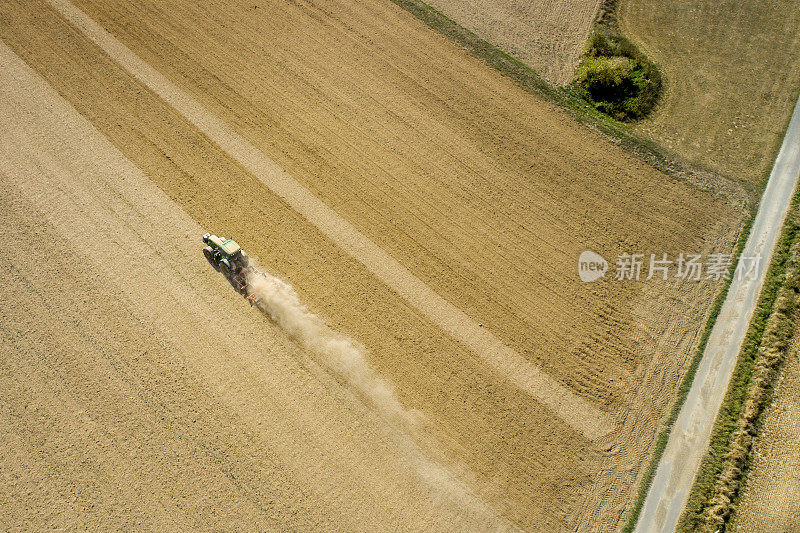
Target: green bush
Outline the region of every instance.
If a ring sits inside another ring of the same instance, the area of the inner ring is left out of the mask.
[[[620,121],[630,121],[642,118],[648,114],[656,104],[662,89],[662,82],[660,74],[656,67],[627,39],[606,29],[596,28],[589,39],[585,57],[578,69],[573,85],[578,93],[600,111]]]

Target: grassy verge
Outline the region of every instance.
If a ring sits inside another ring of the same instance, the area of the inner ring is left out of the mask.
[[[740,234],[735,247],[734,255],[736,259],[731,265],[728,278],[712,304],[702,335],[693,355],[692,361],[678,389],[678,396],[669,415],[663,425],[657,437],[655,449],[638,487],[636,500],[627,517],[622,531],[628,533],[634,530],[649,489],[657,468],[667,444],[671,431],[690,390],[710,335],[728,293],[738,260],[743,250],[750,232],[755,215],[755,209],[753,209]]]
[[[602,113],[584,99],[576,87],[553,87],[528,66],[456,22],[421,0],[390,0],[396,5],[409,12],[424,23],[462,47],[469,53],[494,68],[529,93],[535,94],[558,106],[578,122],[603,135],[610,141],[633,153],[655,168],[676,178],[689,180],[700,188],[723,194],[734,204],[745,205],[751,200],[737,189],[732,192],[725,190],[706,180],[691,179],[698,169],[669,155],[657,144],[636,134],[629,126]],[[605,18],[613,17],[613,3],[607,3]]]
[[[797,265],[800,246],[800,191],[794,195],[791,209],[772,259],[757,306],[752,319],[727,392],[712,431],[709,451],[701,464],[684,513],[678,526],[678,531],[725,531],[739,496],[741,484],[748,470],[753,437],[757,434],[761,416],[770,402],[771,392],[793,333],[793,321],[800,289],[800,272]]]

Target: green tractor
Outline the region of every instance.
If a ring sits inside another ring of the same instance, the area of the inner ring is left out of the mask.
[[[247,296],[247,273],[249,266],[249,259],[247,255],[235,241],[232,237],[227,240],[206,232],[202,238],[204,245],[203,254],[211,265],[225,276],[238,293]]]

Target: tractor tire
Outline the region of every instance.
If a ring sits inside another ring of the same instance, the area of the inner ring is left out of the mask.
[[[207,246],[203,248],[203,253],[208,262],[216,269],[218,269],[215,264],[214,255],[213,249],[209,246]]]
[[[249,266],[249,256],[243,251],[242,250],[240,254],[241,256],[240,261],[243,269]]]
[[[219,269],[220,271],[225,277],[230,278],[231,274],[231,266],[227,258],[223,258],[219,263]]]

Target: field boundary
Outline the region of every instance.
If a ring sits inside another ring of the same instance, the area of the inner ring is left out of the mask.
[[[595,20],[595,24],[602,25],[619,32],[622,33],[619,27],[617,14],[618,0],[601,0]]]
[[[626,520],[623,531],[633,531],[674,424],[686,399],[703,356],[710,335],[728,293],[737,264],[749,236],[758,206],[758,198],[764,186],[749,186],[670,156],[658,145],[637,135],[626,125],[602,114],[578,96],[568,87],[554,87],[538,75],[533,69],[421,0],[390,0],[395,4],[460,46],[469,53],[497,70],[526,91],[541,97],[565,111],[568,115],[588,128],[601,134],[608,140],[632,153],[655,168],[675,178],[689,182],[702,190],[711,191],[724,197],[732,204],[745,210],[748,214],[743,224],[733,252],[734,259],[728,278],[713,302],[700,339],[688,370],[681,382],[677,398],[656,439],[656,447],[637,490],[637,499]],[[595,23],[617,28],[616,8],[617,0],[604,0],[599,8]],[[779,142],[775,152],[781,148]]]
[[[711,531],[725,531],[735,511],[735,506],[740,496],[741,483],[748,474],[753,441],[759,433],[762,415],[771,402],[774,383],[785,357],[789,339],[793,336],[792,326],[797,294],[800,289],[800,273],[797,265],[800,240],[800,190],[794,194],[791,209],[769,268],[756,310],[750,323],[744,345],[739,355],[733,376],[713,428],[709,448],[702,462],[677,530],[681,532],[695,531],[701,528]]]
[[[729,274],[711,306],[703,331],[689,367],[678,389],[678,396],[656,439],[656,446],[650,461],[640,481],[635,502],[629,513],[622,530],[623,533],[629,533],[634,531],[648,492],[664,452],[673,427],[689,393],[709,339],[724,302],[727,297],[739,259],[749,236],[756,213],[755,207],[753,207],[748,218],[745,222],[737,240],[734,250],[732,263],[729,269]]]
[[[636,134],[629,126],[603,114],[583,99],[569,86],[557,87],[548,83],[532,68],[473,32],[422,0],[390,0],[395,4],[502,74],[527,92],[536,95],[557,106],[578,122],[631,153],[658,170],[676,179],[688,182],[700,189],[720,195],[737,207],[748,209],[756,202],[760,190],[689,163],[670,154],[661,146]],[[610,8],[612,15],[605,15],[614,19],[613,9],[616,5],[616,0],[605,0],[599,11]]]
[[[764,285],[768,281],[773,284],[776,270],[772,268],[781,258],[787,232],[800,231],[792,226],[798,221],[792,218],[800,193],[797,184],[800,171],[800,154],[795,145],[800,129],[800,102],[795,107],[762,197],[759,209],[749,223],[749,236],[743,249],[751,256],[757,254],[768,262],[768,270],[759,269],[760,277],[740,277],[728,284],[727,293],[732,286],[738,291],[734,300],[725,299],[721,309],[726,311],[721,326],[717,322],[705,344],[714,339],[711,353],[704,355],[699,368],[706,374],[703,383],[692,387],[688,395],[682,399],[682,403],[693,402],[688,411],[684,412],[682,407],[678,419],[682,423],[683,433],[674,439],[670,436],[666,447],[658,454],[670,453],[669,463],[658,462],[655,475],[645,479],[647,488],[644,501],[646,514],[651,521],[660,521],[662,528],[677,526],[686,508],[686,501],[692,492],[704,459],[708,455],[709,444],[699,447],[693,443],[701,434],[705,443],[710,443],[729,390],[735,387],[731,381],[740,365],[754,318],[763,307],[772,285]],[[632,515],[625,527],[638,527],[643,507],[639,505],[632,510]],[[660,482],[660,492],[654,496],[648,491],[656,480]],[[680,469],[682,461],[691,461],[692,470]],[[710,376],[725,376],[722,383]],[[734,262],[738,262],[741,252],[737,252]],[[748,280],[758,285],[747,286]],[[715,360],[717,368],[712,370]]]

